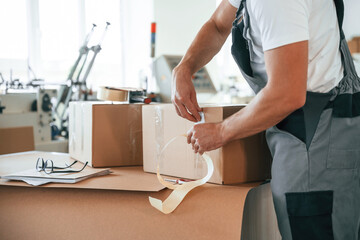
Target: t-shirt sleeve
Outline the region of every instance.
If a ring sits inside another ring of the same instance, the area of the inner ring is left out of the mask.
[[[236,8],[239,8],[241,0],[228,0],[230,4]]]
[[[308,0],[252,0],[248,10],[253,12],[254,21],[250,21],[254,24],[257,24],[259,29],[262,43],[263,51],[273,49],[285,45],[301,41],[309,40],[309,16],[310,12]]]

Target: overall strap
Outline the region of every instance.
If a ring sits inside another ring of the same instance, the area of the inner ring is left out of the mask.
[[[343,23],[344,15],[344,5],[343,0],[334,0],[335,5],[337,14],[338,24],[340,32],[340,41],[345,38],[342,27]]]
[[[245,26],[244,22],[244,18],[243,18],[245,14],[244,9],[246,9],[246,0],[241,0],[238,10],[237,9],[235,20],[233,21],[232,34],[232,41],[233,43],[231,48],[231,52],[233,56],[235,61],[241,70],[242,73],[251,77],[253,77],[253,71],[250,64],[250,54],[248,41],[244,37],[244,30]],[[256,92],[256,89],[260,89],[257,85],[245,77],[252,89]]]
[[[245,3],[246,5],[246,0],[241,0],[240,3],[240,4],[236,13],[235,17],[235,21],[233,21],[233,26],[235,26],[240,20],[241,22],[242,15],[242,11],[244,8]]]
[[[346,41],[344,33],[342,28],[343,24],[344,14],[344,4],[343,0],[334,0],[337,16],[340,35],[340,43],[339,48],[341,52],[342,56],[342,61],[344,68],[344,77],[348,75],[348,74],[352,75],[357,76],[357,74],[351,54]]]
[[[342,30],[342,26],[344,14],[344,5],[343,0],[334,0],[336,8],[341,36],[340,43],[340,50],[342,59],[342,63],[344,67],[344,76],[338,85],[334,90],[335,95],[334,96],[326,107],[327,108],[333,108],[333,116],[337,118],[350,118],[360,116],[360,79],[357,74],[353,60],[350,52],[344,35]]]

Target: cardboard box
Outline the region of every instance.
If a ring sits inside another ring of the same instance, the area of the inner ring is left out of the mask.
[[[115,104],[103,102],[71,102],[69,109],[69,152],[71,157],[82,162],[88,161],[90,166],[97,167],[124,166],[142,165],[142,139],[141,110],[142,104]]]
[[[271,155],[267,146],[264,132],[250,137],[231,142],[221,148],[208,152],[214,163],[214,172],[209,182],[220,184],[229,184],[249,182],[262,180],[270,178],[271,159]],[[143,151],[144,171],[155,173],[157,168],[157,162],[160,157],[160,152],[164,145],[175,137],[186,133],[195,124],[178,116],[173,105],[169,104],[162,104],[158,105],[143,106]],[[180,137],[172,142],[162,153],[160,163],[160,174],[192,179],[197,179],[203,177],[207,173],[206,164],[198,155],[195,155],[190,145],[187,144],[185,137]],[[207,106],[203,108],[205,116],[205,122],[219,122],[223,120],[244,107],[244,105],[236,106]]]
[[[3,128],[0,128],[0,154],[4,154],[13,153],[17,152],[30,151],[35,149],[33,128],[32,126],[28,126],[26,127]]]
[[[348,46],[351,53],[351,54],[358,53],[360,52],[360,37],[354,37],[349,41],[348,42]]]
[[[259,183],[244,184],[233,186],[226,186],[207,184],[191,191],[173,213],[166,215],[153,208],[149,203],[148,196],[165,199],[171,191],[162,187],[154,174],[144,173],[141,167],[120,167],[111,169],[114,173],[106,176],[91,178],[75,184],[64,184],[52,183],[39,187],[33,187],[22,182],[0,180],[0,196],[7,196],[0,198],[0,239],[12,240],[25,239],[50,239],[85,240],[89,239],[158,240],[166,239],[181,240],[186,239],[209,240],[221,239],[232,240],[246,239],[257,240],[280,240],[269,184],[258,186]],[[39,152],[28,152],[0,156],[0,175],[25,170],[33,166],[39,156],[61,163],[74,161],[66,154]]]

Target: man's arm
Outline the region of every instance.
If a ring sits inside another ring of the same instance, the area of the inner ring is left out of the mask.
[[[173,72],[173,79],[172,100],[179,115],[191,121],[195,121],[200,120],[200,115],[198,114],[201,110],[197,102],[195,90],[192,81],[192,75],[211,60],[220,50],[230,33],[232,25],[237,9],[230,4],[227,0],[223,0],[212,16],[203,26],[190,46],[182,60]]]
[[[188,142],[191,142],[195,151],[201,153],[218,148],[231,141],[253,135],[275,125],[291,113],[305,104],[306,96],[308,57],[308,41],[302,41],[277,48],[265,52],[266,69],[268,76],[268,82],[264,89],[259,92],[249,105],[227,119],[220,123],[212,124],[213,123],[195,125],[188,133]]]

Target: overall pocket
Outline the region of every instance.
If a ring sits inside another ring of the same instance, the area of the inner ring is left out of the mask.
[[[331,128],[329,149],[327,163],[327,168],[334,169],[355,169],[360,158],[360,116],[352,118],[333,118],[331,124]]]
[[[286,201],[291,230],[293,240],[302,240],[306,239],[311,240],[329,240],[334,239],[333,232],[332,221],[333,191],[316,191],[312,192],[303,192],[285,193]]]

